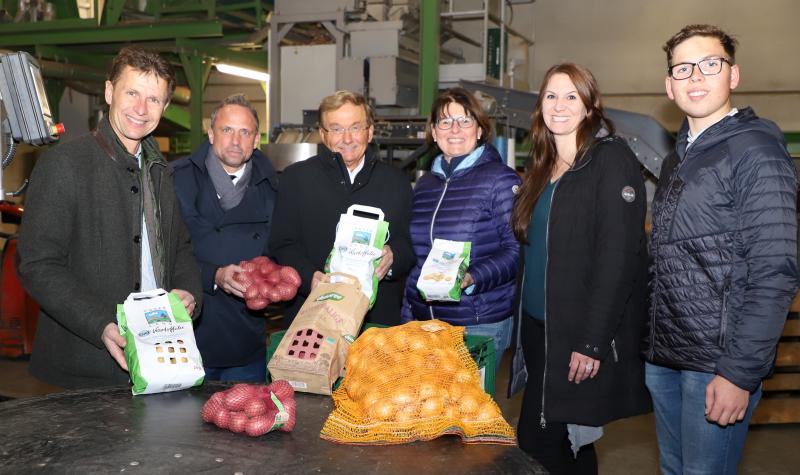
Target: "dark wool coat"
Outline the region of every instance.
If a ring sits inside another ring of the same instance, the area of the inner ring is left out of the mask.
[[[786,150],[781,132],[774,123],[757,117],[751,108],[746,108],[706,129],[687,150],[688,123],[683,125],[674,152],[665,160],[653,206],[651,245],[651,300],[646,356],[653,363],[676,368],[719,374],[740,388],[754,391],[772,368],[777,345],[791,301],[798,287],[797,248],[797,185],[796,170]]]
[[[546,282],[546,381],[544,391],[544,417],[548,421],[598,426],[620,418],[648,412],[651,400],[644,384],[644,361],[641,356],[641,344],[645,321],[646,270],[647,258],[645,229],[646,195],[640,167],[629,147],[619,138],[607,137],[598,140],[584,157],[561,177],[554,191],[549,218]],[[570,358],[573,351],[601,360],[601,367],[595,378],[586,380],[577,385],[567,380]],[[516,347],[511,384],[514,390],[521,388],[525,375],[519,331],[520,318],[532,318],[522,315],[520,302],[515,325]]]
[[[439,157],[434,164],[431,172],[420,178],[415,188],[411,234],[417,261],[406,284],[403,313],[404,320],[437,318],[454,325],[463,326],[498,322],[509,318],[513,312],[514,283],[518,264],[519,246],[511,231],[510,218],[516,188],[521,181],[514,170],[504,164],[497,150],[487,143],[482,154],[473,161],[469,156],[447,180],[442,172]],[[432,247],[434,238],[471,242],[470,264],[468,270],[475,282],[475,290],[469,295],[463,292],[459,303],[439,302],[428,303],[423,301],[416,287],[421,269]]]
[[[184,220],[191,234],[195,254],[201,271],[205,305],[195,325],[195,337],[206,367],[222,367],[243,366],[265,356],[265,319],[261,313],[248,311],[243,300],[215,288],[214,276],[219,268],[261,255],[269,255],[268,242],[277,187],[276,173],[268,159],[258,150],[254,151],[249,162],[253,168],[249,185],[239,205],[227,211],[223,211],[205,164],[210,144],[207,140],[190,156],[170,163],[173,172],[176,191]]]
[[[394,255],[391,275],[380,281],[374,307],[367,313],[366,322],[393,325],[399,324],[403,281],[415,260],[408,233],[411,208],[411,182],[400,170],[378,160],[377,145],[371,144],[367,149],[364,166],[351,186],[340,156],[321,146],[321,154],[290,166],[280,175],[280,183],[270,240],[270,248],[280,263],[297,268],[302,280],[298,295],[285,315],[284,323],[287,327],[310,292],[310,283],[314,271],[322,271],[327,257],[332,249],[340,216],[354,203],[382,208],[389,225],[390,237],[388,243]]]
[[[111,357],[101,340],[103,329],[110,323],[116,323],[116,305],[123,302],[129,294],[141,290],[142,175],[135,157],[127,153],[106,120],[99,124],[98,131],[113,148],[116,158],[110,157],[90,134],[49,149],[38,160],[32,174],[19,235],[18,254],[18,270],[22,284],[41,307],[30,367],[32,375],[49,383],[68,388],[92,387],[125,383],[129,377]],[[198,269],[192,252],[189,235],[182,221],[174,191],[172,177],[152,137],[142,142],[149,156],[159,157],[149,166],[159,212],[165,264],[163,287],[167,290],[177,288],[189,291],[201,306],[202,294]]]

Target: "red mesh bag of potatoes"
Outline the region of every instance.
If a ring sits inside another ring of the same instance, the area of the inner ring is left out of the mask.
[[[478,369],[463,341],[463,327],[456,327],[438,320],[412,322],[396,327],[367,329],[350,347],[346,363],[346,373],[341,385],[332,395],[335,407],[321,430],[321,438],[337,443],[350,444],[377,445],[406,443],[419,440],[429,440],[448,434],[459,435],[464,443],[491,443],[512,445],[516,443],[514,430],[504,419],[496,403],[481,387]]]
[[[240,261],[239,266],[244,270],[234,274],[233,278],[245,288],[244,295],[247,308],[251,310],[261,310],[271,303],[293,300],[301,283],[299,273],[292,267],[279,265],[265,256],[257,256],[252,259]]]

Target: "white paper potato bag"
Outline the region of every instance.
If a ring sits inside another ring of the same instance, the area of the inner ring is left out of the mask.
[[[461,293],[461,284],[469,264],[471,248],[472,243],[446,240],[436,238],[433,243],[432,247],[421,269],[417,284],[417,288],[421,296],[427,301],[460,301]]]
[[[130,294],[123,304],[117,304],[117,319],[121,335],[126,338],[127,344],[124,351],[132,385],[133,395],[175,391],[202,384],[205,376],[201,356],[196,344],[192,322],[181,301],[177,296],[160,289],[150,291]]]
[[[325,268],[326,273],[342,273],[356,277],[361,285],[362,290],[369,300],[370,309],[374,303],[377,294],[378,278],[375,273],[384,245],[388,239],[388,222],[384,220],[384,213],[380,208],[355,204],[349,207],[346,213],[341,215],[336,231],[335,241],[331,252],[328,257]],[[375,216],[377,219],[354,215],[354,212]],[[333,282],[338,282],[333,276]]]

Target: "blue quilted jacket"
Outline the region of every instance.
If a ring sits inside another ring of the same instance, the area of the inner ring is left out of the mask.
[[[752,391],[769,372],[775,357],[776,347],[789,307],[798,285],[797,250],[796,171],[783,143],[783,137],[774,123],[759,118],[748,107],[706,129],[687,150],[687,125],[679,133],[676,150],[665,162],[653,205],[652,217],[649,333],[645,355],[653,363],[671,367],[719,374],[739,387]]]
[[[442,172],[441,155],[435,159],[431,172],[420,178],[415,187],[411,225],[411,237],[417,261],[406,282],[402,315],[403,321],[437,318],[455,325],[464,326],[497,322],[510,317],[513,312],[514,285],[519,255],[519,245],[511,230],[510,219],[515,194],[520,180],[515,171],[505,165],[496,149],[490,143],[480,147],[462,161],[448,180]],[[430,305],[422,300],[416,287],[420,271],[435,238],[472,242],[469,271],[476,285],[469,295],[463,292],[460,303],[437,302]]]

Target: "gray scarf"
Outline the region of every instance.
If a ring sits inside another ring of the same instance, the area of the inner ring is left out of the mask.
[[[239,205],[244,195],[249,184],[252,173],[252,165],[249,160],[245,165],[244,173],[234,186],[229,174],[224,169],[218,157],[212,147],[209,148],[205,161],[206,168],[219,198],[220,205],[225,212]]]

